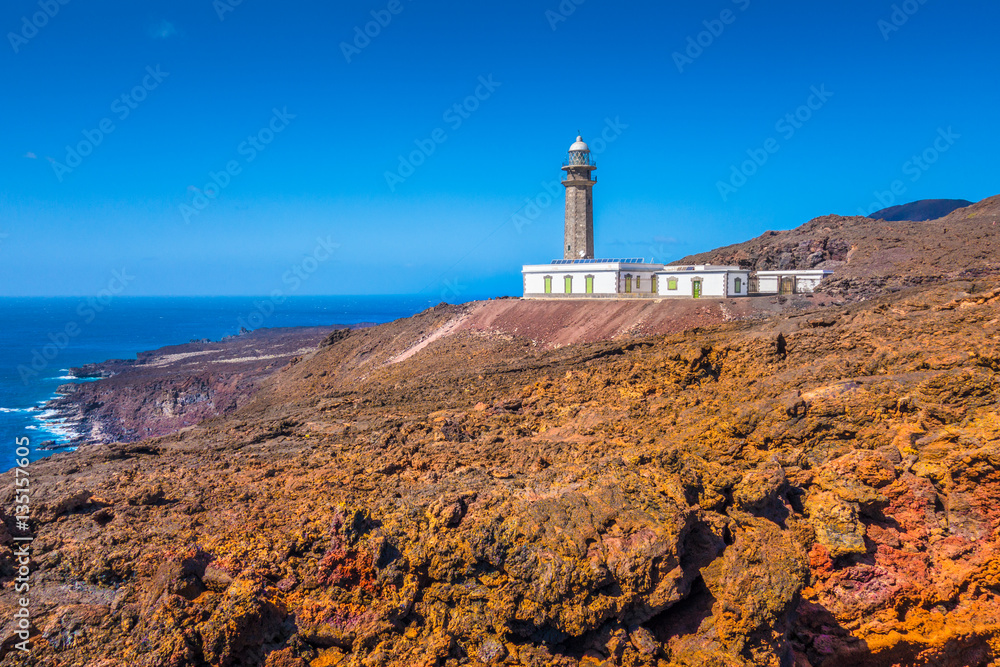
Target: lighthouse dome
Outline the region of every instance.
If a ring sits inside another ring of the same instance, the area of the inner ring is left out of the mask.
[[[578,136],[576,142],[570,147],[569,152],[589,152],[590,150],[588,145],[583,141],[582,136]]]

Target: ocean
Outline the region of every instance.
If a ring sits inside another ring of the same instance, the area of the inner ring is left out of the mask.
[[[326,297],[288,297],[279,305],[266,298],[240,297],[131,297],[117,297],[106,303],[86,298],[0,298],[0,472],[14,466],[15,439],[27,436],[31,441],[32,459],[50,454],[35,448],[43,442],[67,443],[69,434],[58,423],[52,422],[40,407],[55,395],[56,387],[76,380],[68,375],[69,368],[110,359],[134,359],[138,352],[199,339],[215,340],[238,333],[243,328],[344,325],[382,323],[409,316],[431,307],[439,301],[415,296],[334,296]]]

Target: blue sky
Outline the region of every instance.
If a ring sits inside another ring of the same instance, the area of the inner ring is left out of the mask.
[[[15,0],[0,10],[0,83],[7,92],[0,157],[0,295],[93,295],[125,273],[127,295],[216,295],[422,293],[452,301],[520,292],[520,264],[547,261],[560,255],[563,207],[559,167],[578,130],[600,148],[595,223],[597,255],[668,260],[804,223],[815,216],[868,209],[898,181],[896,203],[925,198],[979,199],[1000,193],[996,175],[999,53],[995,35],[1000,9],[996,3],[847,0],[838,3],[738,0],[687,3],[582,1],[432,2],[417,0],[319,2],[244,0],[157,1]]]

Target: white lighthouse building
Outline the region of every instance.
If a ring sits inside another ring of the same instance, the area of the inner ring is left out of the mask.
[[[641,258],[596,259],[594,251],[593,189],[597,182],[593,175],[597,165],[588,146],[581,137],[577,137],[562,168],[567,173],[563,183],[566,189],[565,234],[563,259],[540,265],[526,265],[522,268],[524,297],[535,299],[598,298],[698,298],[747,296],[749,292],[749,272],[738,267],[701,265],[691,266],[670,266],[646,262]]]

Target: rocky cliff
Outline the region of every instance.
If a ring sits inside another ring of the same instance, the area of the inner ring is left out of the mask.
[[[133,442],[145,438],[167,434],[198,423],[207,418],[230,413],[247,403],[261,381],[298,355],[313,351],[335,328],[331,327],[261,329],[218,341],[196,341],[140,353],[135,360],[111,360],[70,370],[77,378],[101,378],[94,382],[65,384],[58,389],[61,395],[45,406],[52,418],[61,420],[77,434],[77,442]]]
[[[185,431],[135,444],[87,446],[32,465],[35,567],[32,577],[33,655],[13,651],[12,559],[4,553],[0,665],[198,666],[465,665],[579,666],[754,665],[987,665],[1000,651],[1000,420],[998,414],[1000,280],[985,279],[903,290],[874,300],[707,325],[691,331],[653,335],[624,331],[613,339],[554,346],[520,334],[516,311],[491,316],[444,305],[413,318],[340,336],[267,378],[249,404]],[[12,506],[13,477],[6,474],[2,507]],[[14,526],[6,515],[0,541],[9,545]]]

